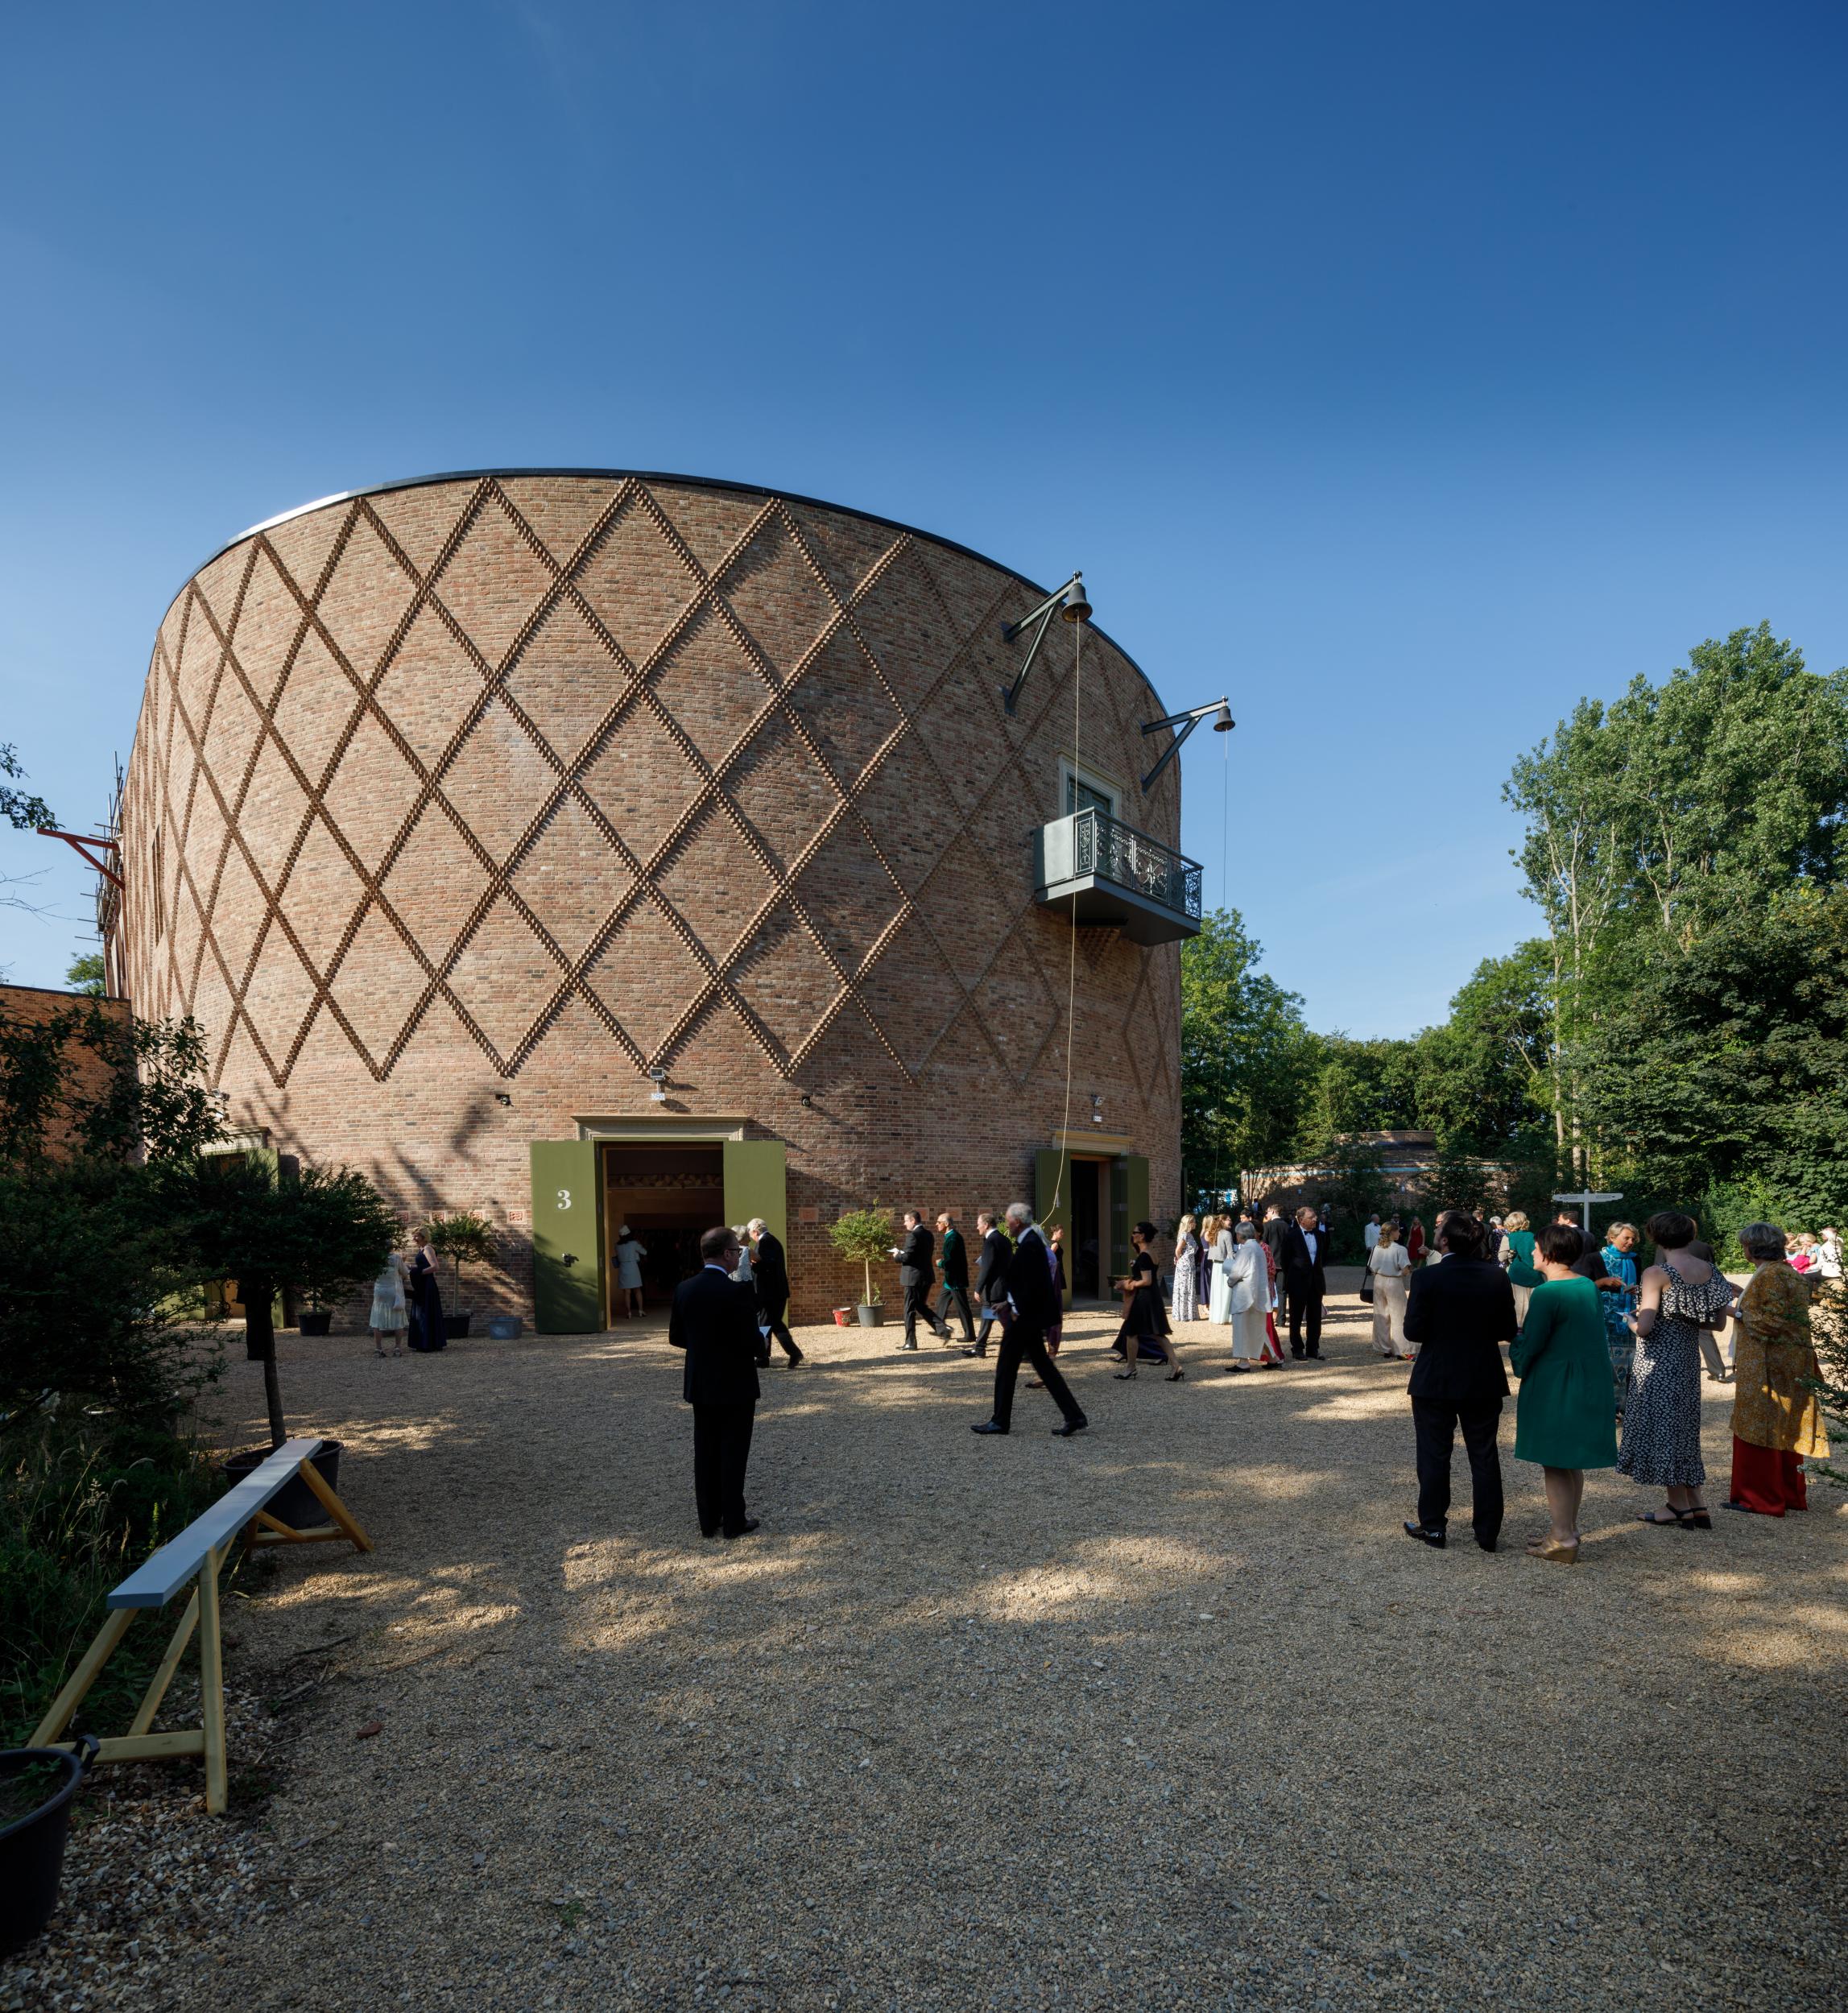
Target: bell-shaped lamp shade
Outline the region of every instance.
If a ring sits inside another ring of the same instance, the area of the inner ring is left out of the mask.
[[[1075,574],[1066,591],[1062,613],[1065,622],[1074,623],[1089,619],[1093,611],[1083,585],[1081,574]]]
[[[1222,733],[1232,730],[1235,724],[1229,709],[1229,704],[1222,700],[1213,721],[1213,731]]]

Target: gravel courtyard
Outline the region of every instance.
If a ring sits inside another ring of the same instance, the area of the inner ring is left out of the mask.
[[[342,1490],[379,1545],[370,1560],[327,1547],[293,1556],[237,1621],[231,1674],[275,1698],[322,1668],[327,1681],[286,1712],[297,1732],[259,1825],[264,1893],[176,1967],[193,2007],[1823,2007],[1838,1995],[1847,1913],[1835,1840],[1848,1710],[1848,1514],[1833,1490],[1788,1524],[1717,1514],[1711,1536],[1638,1524],[1653,1498],[1606,1474],[1587,1492],[1585,1564],[1567,1570],[1522,1556],[1541,1519],[1538,1471],[1505,1459],[1511,1518],[1499,1555],[1470,1543],[1461,1450],[1452,1548],[1440,1556],[1408,1540],[1412,1447],[1403,1370],[1371,1358],[1354,1299],[1340,1296],[1326,1363],[1231,1379],[1193,1327],[1185,1383],[1110,1382],[1102,1315],[1070,1324],[1065,1360],[1094,1430],[1061,1443],[1044,1394],[1023,1391],[1007,1445],[965,1430],[986,1412],[990,1366],[936,1347],[899,1356],[893,1331],[803,1330],[808,1365],[766,1375],[749,1492],[762,1531],[734,1545],[699,1538],[691,1498],[689,1423],[660,1322],[606,1336],[459,1344],[440,1358],[374,1361],[363,1337],[283,1343],[291,1420],[346,1441]],[[260,1438],[258,1373],[237,1362],[221,1399],[234,1432]],[[1707,1457],[1724,1494],[1729,1391],[1707,1386]]]

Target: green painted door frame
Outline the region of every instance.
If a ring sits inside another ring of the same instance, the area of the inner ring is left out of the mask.
[[[721,1143],[726,1221],[733,1226],[742,1226],[761,1216],[771,1233],[788,1248],[786,1159],[786,1144],[781,1140],[726,1140]]]
[[[1072,1160],[1059,1149],[1037,1150],[1035,1155],[1034,1216],[1049,1238],[1054,1227],[1063,1229],[1070,1242]],[[1064,1304],[1071,1304],[1073,1267],[1067,1263]],[[1054,1201],[1055,1190],[1059,1191],[1056,1205]]]
[[[602,1192],[597,1143],[590,1140],[531,1142],[535,1327],[541,1333],[584,1333],[603,1329]]]

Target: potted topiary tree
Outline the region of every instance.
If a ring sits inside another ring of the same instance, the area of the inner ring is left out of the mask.
[[[882,1322],[880,1292],[871,1280],[870,1263],[888,1256],[894,1235],[891,1210],[874,1206],[845,1213],[830,1226],[829,1236],[835,1250],[845,1259],[862,1263],[866,1296],[856,1311],[861,1325],[878,1326]]]
[[[464,1262],[486,1263],[492,1260],[495,1248],[494,1227],[485,1218],[472,1212],[461,1211],[432,1217],[424,1227],[421,1235],[440,1258],[448,1258],[452,1263],[455,1311],[445,1312],[444,1326],[450,1340],[468,1336],[469,1331],[471,1312],[460,1306],[460,1272]]]

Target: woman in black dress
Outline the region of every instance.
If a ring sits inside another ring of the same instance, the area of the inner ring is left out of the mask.
[[[1131,1234],[1136,1253],[1130,1275],[1125,1283],[1125,1317],[1116,1342],[1125,1352],[1126,1368],[1115,1374],[1118,1380],[1133,1379],[1138,1374],[1138,1355],[1143,1340],[1154,1344],[1169,1366],[1167,1381],[1177,1381],[1185,1374],[1170,1339],[1171,1328],[1161,1292],[1158,1270],[1149,1247],[1156,1237],[1156,1226],[1146,1221],[1134,1226]]]
[[[411,1263],[409,1299],[409,1345],[415,1352],[430,1353],[446,1349],[447,1336],[438,1279],[436,1253],[427,1242],[419,1248]]]

